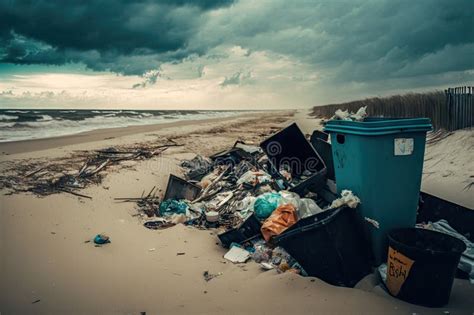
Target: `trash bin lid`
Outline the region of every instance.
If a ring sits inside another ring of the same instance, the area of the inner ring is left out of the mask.
[[[385,118],[367,118],[363,121],[330,120],[326,124],[324,130],[328,132],[372,136],[394,134],[412,132],[426,132],[432,130],[431,122],[429,118],[399,118],[395,119]]]

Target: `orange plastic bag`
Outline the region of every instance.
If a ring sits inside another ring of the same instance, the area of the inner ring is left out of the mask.
[[[261,228],[261,232],[265,240],[268,241],[272,236],[280,234],[298,221],[297,213],[295,207],[291,204],[280,205],[277,209],[276,208],[273,212],[264,222]]]

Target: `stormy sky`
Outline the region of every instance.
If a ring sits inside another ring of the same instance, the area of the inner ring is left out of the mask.
[[[474,0],[297,0],[293,1],[275,0],[189,0],[129,1],[125,0],[81,1],[56,1],[0,0],[0,107],[150,108],[204,108],[208,109],[299,108],[372,96],[380,96],[413,91],[424,91],[474,83]]]

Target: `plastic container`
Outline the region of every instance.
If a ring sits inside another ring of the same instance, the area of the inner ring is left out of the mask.
[[[262,224],[260,222],[254,214],[252,214],[242,223],[237,227],[220,234],[218,236],[223,246],[227,248],[234,242],[239,244],[254,238],[261,235],[260,229]]]
[[[209,222],[217,222],[219,219],[219,212],[213,211],[210,211],[206,212],[206,220]]]
[[[463,241],[447,234],[423,229],[405,228],[393,230],[389,234],[389,248],[387,262],[387,287],[392,295],[408,302],[431,307],[440,307],[448,303],[455,273],[462,253],[467,249]]]
[[[328,210],[300,220],[281,234],[273,238],[274,242],[285,249],[303,268],[309,276],[314,276],[334,285],[352,287],[371,271],[368,256],[367,245],[361,231],[361,227],[357,223],[355,210],[344,207],[336,209]]]
[[[170,174],[168,182],[167,187],[163,200],[174,199],[185,199],[191,201],[195,199],[200,192],[201,188],[187,181],[172,174]]]
[[[277,174],[281,167],[286,165],[290,167],[292,177],[299,177],[305,173],[310,172],[311,176],[288,189],[303,196],[308,189],[316,190],[325,184],[326,167],[323,160],[307,140],[302,132],[299,128],[296,123],[294,123],[263,141],[260,146],[267,156],[272,166],[272,175]]]
[[[369,118],[362,122],[334,120],[326,122],[325,130],[331,134],[332,152],[338,193],[345,189],[350,190],[361,199],[361,204],[358,208],[360,218],[364,221],[366,237],[371,241],[375,266],[386,260],[387,240],[387,233],[394,228],[414,227],[422,174],[426,134],[432,127],[429,119],[425,118],[407,119],[391,119]]]

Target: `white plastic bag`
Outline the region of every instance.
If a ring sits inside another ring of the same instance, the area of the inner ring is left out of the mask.
[[[297,209],[298,214],[300,218],[304,218],[319,213],[323,211],[317,204],[313,199],[307,198],[301,198],[300,201],[299,206]]]

